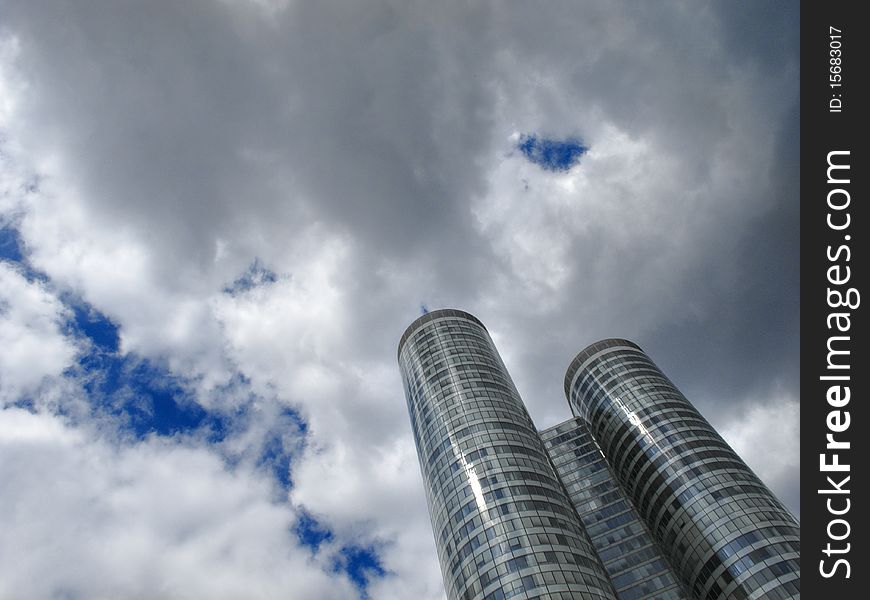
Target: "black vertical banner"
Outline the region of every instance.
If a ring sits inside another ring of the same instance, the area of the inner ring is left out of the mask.
[[[801,561],[802,595],[808,599],[867,599],[870,574],[867,547],[870,542],[865,516],[869,506],[870,474],[865,467],[870,448],[870,417],[866,408],[870,367],[865,349],[870,346],[865,315],[870,297],[864,282],[868,264],[866,236],[870,236],[867,190],[866,113],[869,108],[864,82],[867,75],[866,43],[870,28],[858,14],[861,3],[833,2],[804,2],[801,9],[801,449]]]

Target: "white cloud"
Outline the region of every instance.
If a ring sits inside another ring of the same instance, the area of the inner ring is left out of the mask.
[[[433,599],[442,598],[444,593],[415,450],[412,440],[392,436],[376,447],[336,437],[320,446],[310,449],[307,458],[294,470],[295,484],[291,496],[294,500],[326,518],[339,531],[347,535],[375,534],[384,565],[391,573],[390,577],[374,581],[371,592],[372,598],[410,598]],[[367,427],[362,421],[359,427]]]
[[[749,395],[745,389],[698,395],[709,372],[731,365],[736,387],[785,377],[788,397],[798,397],[786,363],[797,358],[796,317],[768,328],[776,353],[747,353],[739,341],[757,332],[757,315],[783,306],[796,291],[788,221],[781,232],[766,226],[795,213],[787,130],[795,126],[798,64],[790,12],[765,17],[783,36],[744,31],[721,7],[691,8],[678,2],[647,7],[569,2],[509,10],[485,4],[294,2],[147,3],[134,5],[88,0],[56,13],[31,2],[7,2],[0,50],[1,210],[19,226],[30,260],[60,290],[73,290],[119,325],[122,350],[167,363],[174,373],[196,381],[201,403],[228,408],[240,401],[220,387],[239,371],[248,378],[268,417],[289,404],[309,422],[308,448],[294,464],[292,498],[341,532],[383,544],[384,567],[395,574],[373,585],[373,598],[437,597],[442,592],[395,359],[396,342],[421,305],[462,307],[479,315],[493,333],[532,414],[542,428],[568,416],[560,382],[571,356],[591,341],[613,334],[652,340],[672,376],[699,382],[685,392],[708,408],[736,396],[750,423],[764,422],[779,395]],[[216,510],[224,517],[250,508],[274,524],[287,517],[287,509],[261,503],[259,493],[243,494],[204,450],[163,448],[153,441],[121,452],[113,467],[105,445],[76,441],[99,462],[94,488],[121,499],[125,480],[116,469],[138,467],[142,495],[154,497],[176,471],[194,479],[197,468],[230,499]],[[178,509],[176,526],[188,521],[202,543],[194,553],[158,519],[140,528],[128,515],[150,514],[140,505],[125,513],[115,506],[101,509],[136,542],[128,545],[144,569],[175,571],[152,551],[175,557],[206,590],[222,558],[206,550],[221,546],[208,535],[236,537],[247,556],[258,556],[245,529]],[[42,350],[27,368],[9,367],[12,395],[63,369],[75,346],[57,332],[58,303],[49,299],[0,322]],[[578,167],[565,174],[547,173],[523,160],[509,140],[515,132],[581,137],[591,148]],[[221,292],[256,260],[278,274],[277,281],[229,296]],[[702,369],[679,359],[684,348],[717,336],[723,352]],[[143,583],[148,573],[120,568],[107,584]],[[790,494],[792,478],[781,466],[769,471],[773,488]],[[43,290],[8,271],[17,298]],[[101,527],[86,501],[69,495],[69,519],[79,510]],[[267,428],[258,426],[229,444],[254,447]],[[741,255],[757,239],[768,240],[764,261]],[[22,478],[19,494],[36,494],[44,483]],[[92,566],[116,565],[101,553],[84,555]],[[86,464],[78,451],[66,459],[77,473]],[[277,558],[290,551],[267,535]],[[41,177],[33,190],[23,191],[32,171]],[[3,366],[19,359],[0,347]],[[37,547],[49,538],[32,524]]]
[[[308,549],[298,546],[291,530],[295,516],[288,506],[271,502],[269,481],[243,470],[230,473],[220,458],[208,451],[154,438],[134,447],[118,447],[63,424],[58,418],[9,408],[0,413],[0,474],[4,482],[4,492],[0,497],[0,525],[4,533],[0,541],[0,598],[19,598],[24,590],[28,598],[75,597],[102,598],[352,598],[357,594],[347,579],[332,573],[329,561],[312,557]]]
[[[35,268],[49,274],[56,285],[75,291],[120,326],[121,350],[138,352],[145,356],[165,356],[174,372],[196,375],[203,379],[203,388],[207,389],[225,382],[227,377],[219,330],[202,295],[202,288],[208,289],[199,276],[186,267],[181,268],[190,275],[190,280],[178,285],[161,277],[167,265],[159,265],[147,235],[131,224],[115,221],[91,212],[74,188],[62,189],[57,180],[50,178],[42,183],[36,203],[21,219],[21,232],[24,239],[32,241],[29,258]]]
[[[0,405],[17,400],[22,396],[36,392],[45,379],[58,376],[70,365],[77,351],[76,344],[64,336],[62,329],[70,314],[61,302],[39,281],[30,281],[18,270],[8,263],[0,262],[0,352]]]
[[[273,395],[301,410],[311,432],[310,443],[293,467],[291,498],[346,538],[375,542],[389,576],[372,584],[372,598],[440,598],[443,593],[413,442],[409,436],[397,368],[354,353],[354,344],[348,337],[355,307],[342,291],[351,249],[341,240],[331,239],[320,233],[297,241],[298,252],[279,264],[296,266],[292,273],[273,283],[230,296],[224,294],[211,300],[227,340],[228,352],[239,369],[252,378],[252,387],[263,395]]]
[[[762,481],[774,490],[781,490],[790,494],[797,494],[800,477],[800,406],[797,400],[787,395],[782,395],[762,402],[756,401],[749,405],[748,410],[726,421],[719,429],[722,436],[756,473]],[[799,504],[791,508],[799,518]]]

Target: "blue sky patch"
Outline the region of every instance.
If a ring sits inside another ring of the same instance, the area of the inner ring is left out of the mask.
[[[18,230],[8,224],[4,225],[0,224],[0,261],[9,262],[16,266],[20,273],[30,282],[36,281],[47,282],[48,279],[46,275],[33,269],[30,265],[24,252],[24,244]]]
[[[114,353],[118,352],[120,339],[117,325],[104,315],[88,305],[80,303],[72,303],[71,307],[74,313],[73,324],[76,329],[90,339],[93,344],[102,351]]]
[[[234,397],[239,391],[249,397],[229,412],[204,408],[196,399],[193,383],[173,373],[160,361],[150,360],[133,353],[122,353],[119,326],[110,318],[72,292],[63,292],[58,297],[70,312],[63,330],[66,335],[78,340],[80,352],[74,365],[66,370],[65,375],[81,383],[88,400],[90,416],[108,418],[129,441],[140,441],[151,435],[165,436],[194,435],[212,446],[219,446],[232,434],[253,426],[256,413],[256,396],[250,393],[248,379],[238,372],[223,391]],[[292,488],[291,468],[294,457],[304,446],[308,425],[297,411],[285,406],[274,414],[262,415],[268,419],[268,427],[259,447],[248,447],[239,454],[226,447],[221,451],[230,470],[247,458],[271,477],[286,500],[286,491]],[[372,578],[384,576],[386,572],[374,545],[343,544],[330,552],[334,572],[345,574],[357,588],[362,599],[368,599],[367,586]],[[45,274],[32,269],[23,250],[23,244],[17,229],[0,226],[0,260],[10,262],[30,280],[50,281]],[[336,541],[332,529],[303,510],[292,530],[301,543],[316,553],[323,544]],[[255,259],[246,272],[223,291],[232,295],[276,282],[279,277]],[[34,411],[33,399],[21,398],[16,406]],[[57,412],[67,414],[61,406]]]
[[[366,589],[371,578],[385,576],[386,572],[376,551],[373,546],[365,546],[349,545],[343,547],[335,561],[334,567],[335,571],[344,571],[361,592],[361,598],[369,598]]]
[[[579,162],[580,158],[589,150],[578,138],[570,138],[559,140],[540,137],[534,134],[522,134],[519,139],[518,148],[529,161],[540,166],[546,170],[557,172],[566,171]]]
[[[314,517],[304,510],[300,510],[297,522],[293,529],[302,544],[316,553],[322,543],[332,541],[333,537],[332,531],[317,521]]]
[[[385,576],[387,573],[384,567],[375,547],[371,545],[346,544],[340,548],[333,558],[333,571],[345,573],[358,589],[362,599],[368,599],[367,588],[372,578]],[[301,509],[293,530],[302,544],[316,553],[324,542],[334,542],[334,534],[329,527],[320,522],[305,510]]]
[[[124,418],[127,428],[139,439],[153,433],[166,436],[194,431],[204,424],[208,415],[206,411],[197,403],[182,381],[163,368],[147,360],[139,360],[128,355],[120,359],[108,360],[108,376],[102,380],[99,391],[103,394],[91,394],[94,398],[104,394],[109,411]]]
[[[65,334],[83,342],[75,364],[65,371],[65,375],[80,382],[85,392],[93,415],[111,417],[121,432],[139,441],[152,434],[167,436],[191,434],[202,435],[207,443],[214,445],[223,442],[231,433],[240,431],[251,425],[251,408],[254,397],[249,391],[249,381],[241,374],[236,374],[221,392],[249,394],[249,398],[230,412],[209,410],[198,403],[191,381],[170,372],[166,365],[131,353],[121,353],[119,325],[74,293],[64,292],[58,297],[71,313],[63,328]],[[253,450],[257,466],[265,469],[283,490],[291,488],[290,467],[292,455],[301,448],[309,426],[296,411],[285,406],[272,418],[262,446]],[[31,268],[23,251],[23,242],[16,228],[4,224],[0,229],[0,260],[10,262],[30,280],[49,281],[46,275]],[[277,275],[255,259],[246,272],[225,292],[233,293],[277,281]],[[35,405],[32,398],[21,398],[16,406],[33,411]],[[241,460],[242,456],[226,456],[228,467]],[[63,407],[58,407],[59,414],[66,414]]]
[[[259,259],[255,258],[247,270],[230,285],[224,287],[223,292],[230,295],[234,295],[257,287],[274,283],[278,280],[278,275],[273,271],[264,266]]]
[[[77,365],[67,371],[67,375],[81,380],[93,413],[114,417],[120,430],[140,441],[147,436],[200,435],[211,445],[219,444],[233,433],[244,430],[252,424],[254,396],[248,388],[250,382],[241,373],[234,376],[224,389],[215,390],[219,394],[248,394],[247,399],[241,397],[242,404],[229,411],[209,410],[198,403],[191,382],[170,372],[165,365],[130,353],[122,354],[120,350],[118,326],[105,315],[78,299],[66,298],[65,303],[72,309],[72,316],[67,325],[68,334],[87,338],[86,350],[78,357]],[[238,455],[225,455],[229,469],[238,463],[251,450],[256,466],[264,469],[283,491],[292,488],[290,469],[292,457],[302,446],[309,426],[296,411],[284,406],[274,415],[268,416],[269,424],[261,446],[249,449]]]
[[[119,354],[120,340],[118,326],[106,316],[86,303],[65,298],[66,303],[73,313],[66,327],[70,332],[86,338],[91,342],[87,350],[78,357],[78,368],[70,369],[67,374],[81,378],[93,410],[119,417],[123,427],[139,440],[152,433],[163,435],[191,432],[207,424],[209,415],[196,401],[185,382],[171,373],[163,366],[132,354]]]
[[[18,231],[16,229],[3,225],[0,229],[0,260],[5,260],[17,263],[23,262],[24,257],[21,249],[22,245]]]
[[[307,426],[295,412],[286,408],[273,422],[271,431],[266,436],[257,464],[261,467],[265,467],[283,489],[288,490],[292,487],[292,482],[290,470],[293,454],[300,449],[300,444],[306,430]]]

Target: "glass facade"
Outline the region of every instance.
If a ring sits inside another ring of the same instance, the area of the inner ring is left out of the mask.
[[[399,342],[399,363],[446,592],[450,600],[554,599],[565,600],[799,600],[799,523],[636,344],[623,339],[609,339],[591,345],[576,356],[565,375],[565,392],[574,418],[539,433],[534,426],[483,324],[470,314],[455,310],[438,310],[425,315],[410,325]]]
[[[426,314],[408,327],[399,344],[399,362],[447,596],[452,600],[550,599],[616,600],[613,587],[557,475],[542,442],[485,328],[475,317],[457,310],[441,310]]]
[[[688,600],[689,596],[683,590],[679,578],[675,575],[661,550],[612,475],[600,449],[581,419],[575,418],[541,432],[541,436],[562,481],[613,583],[620,600]]]
[[[706,600],[781,600],[799,597],[799,523],[637,345],[626,340],[612,339],[593,344],[577,355],[566,373],[565,390],[574,414],[580,416],[599,445],[613,473],[694,598]]]

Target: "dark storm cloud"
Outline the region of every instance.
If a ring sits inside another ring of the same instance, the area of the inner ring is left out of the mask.
[[[34,7],[11,7],[13,28],[21,43],[21,69],[42,75],[32,81],[34,126],[43,136],[33,143],[45,151],[53,147],[75,157],[75,175],[82,186],[95,192],[85,199],[101,212],[138,223],[161,223],[145,233],[173,251],[191,251],[202,261],[212,257],[214,238],[239,225],[278,236],[261,213],[279,214],[282,235],[292,235],[294,219],[304,220],[310,211],[365,238],[406,250],[433,232],[466,227],[455,211],[479,183],[480,175],[468,168],[486,138],[488,116],[479,107],[490,104],[486,82],[464,83],[450,78],[451,62],[462,59],[471,70],[480,61],[477,48],[439,62],[437,31],[416,25],[412,15],[384,6],[375,9],[320,3],[293,5],[273,18],[242,14],[240,8],[211,3],[119,3],[84,2],[59,14],[53,9],[40,15]],[[478,37],[469,30],[454,40],[460,50]],[[420,219],[429,227],[407,227]]]
[[[698,273],[699,285],[684,298],[686,306],[698,304],[706,307],[704,318],[666,324],[649,336],[649,349],[674,365],[669,372],[695,395],[710,395],[708,373],[715,371],[720,374],[716,381],[716,397],[732,399],[722,406],[709,406],[708,413],[717,415],[741,409],[740,404],[750,393],[774,384],[783,386],[797,398],[799,394],[799,282],[799,170],[798,107],[796,103],[785,121],[776,144],[776,171],[769,174],[773,181],[767,208],[742,232],[735,232],[737,243],[733,256],[711,255]],[[729,277],[717,277],[714,273],[721,272],[723,263],[733,269]]]

